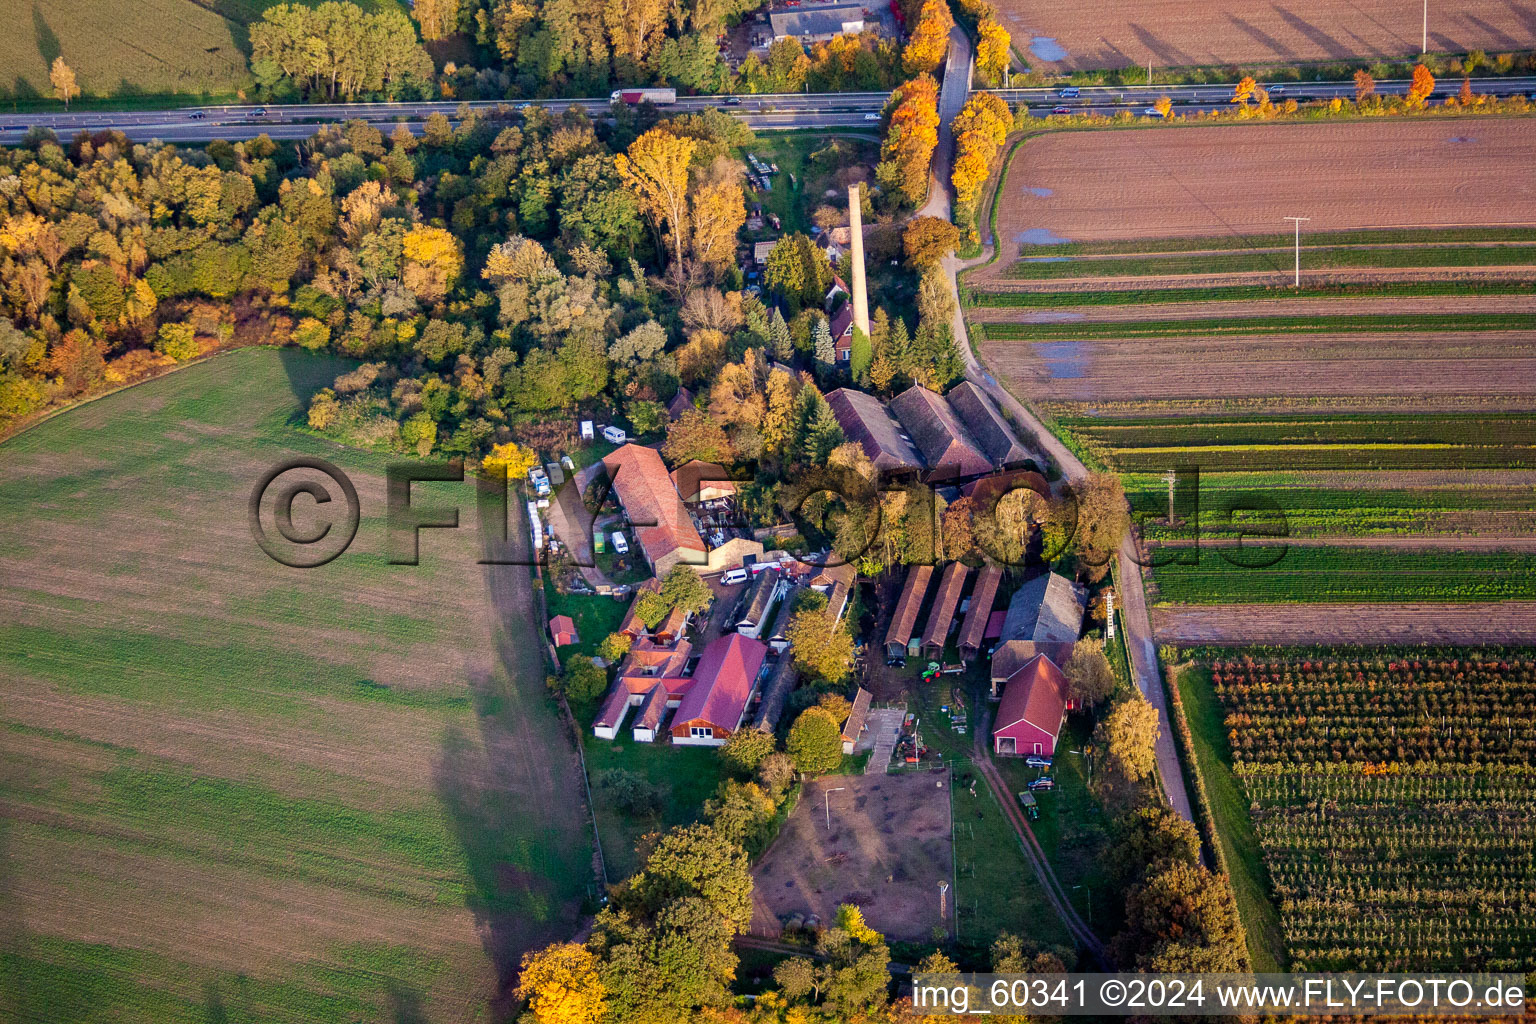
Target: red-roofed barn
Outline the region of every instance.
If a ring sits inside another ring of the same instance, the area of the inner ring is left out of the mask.
[[[672,721],[671,730],[674,744],[720,746],[740,727],[755,687],[768,650],[764,643],[736,634],[731,634],[716,639],[706,648],[693,676],[693,685],[684,696]]]
[[[1053,662],[1038,654],[1009,678],[998,706],[993,731],[994,753],[1004,756],[1053,756],[1067,706],[1068,681]]]

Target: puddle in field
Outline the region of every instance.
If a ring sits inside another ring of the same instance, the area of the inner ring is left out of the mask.
[[[1031,41],[1029,48],[1030,53],[1039,60],[1046,61],[1059,61],[1065,59],[1069,52],[1052,37],[1034,36]]]
[[[1035,343],[1034,348],[1035,353],[1045,364],[1053,379],[1073,379],[1087,376],[1087,355],[1082,350],[1083,342],[1069,341],[1065,342]]]
[[[1068,262],[1070,258],[1063,256],[1054,256],[1050,257],[1025,257],[1020,261],[1031,263],[1061,263]]]
[[[1449,139],[1450,142],[1454,144],[1471,144],[1477,142],[1476,138],[1468,136],[1454,136]]]
[[[1052,195],[1054,190],[1050,188],[1042,187],[1026,187],[1022,190],[1027,194],[1036,197],[1048,197]]]
[[[1023,245],[1051,245],[1069,243],[1070,239],[1056,235],[1052,230],[1045,228],[1031,228],[1016,234],[1014,241]]]

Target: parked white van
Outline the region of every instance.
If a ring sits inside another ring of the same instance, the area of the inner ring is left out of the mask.
[[[613,444],[620,445],[627,442],[627,435],[624,429],[609,424],[602,429],[602,435],[606,441]]]
[[[749,578],[749,574],[747,570],[743,568],[730,569],[721,575],[721,584],[731,586],[743,584],[747,582]]]
[[[629,547],[626,539],[622,532],[615,530],[612,534],[613,549],[618,554],[623,555],[628,553]]]

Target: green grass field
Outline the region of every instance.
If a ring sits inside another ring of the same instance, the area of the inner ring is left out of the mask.
[[[1245,285],[1196,288],[1120,289],[1095,291],[1020,291],[997,292],[975,291],[963,286],[962,298],[970,306],[1004,308],[1058,308],[1062,307],[1161,304],[1208,301],[1244,301],[1274,299],[1380,296],[1497,295],[1528,294],[1536,290],[1536,284],[1520,281],[1426,281],[1353,284],[1295,289],[1278,285]]]
[[[1008,277],[1023,280],[1062,280],[1089,277],[1122,277],[1261,272],[1291,273],[1294,266],[1292,250],[1273,249],[1268,251],[1241,251],[1093,258],[1038,256],[1030,255],[1010,266]],[[1447,268],[1522,265],[1536,263],[1536,246],[1500,244],[1477,246],[1434,245],[1418,248],[1373,248],[1349,247],[1304,249],[1301,256],[1304,266],[1311,270],[1328,269],[1443,267]]]
[[[1140,255],[1149,255],[1235,249],[1289,248],[1294,240],[1290,232],[1228,237],[1206,237],[1078,242],[1022,246],[1020,252],[1029,257]],[[1428,237],[1424,232],[1393,229],[1307,232],[1303,252],[1321,247],[1347,247],[1397,245],[1424,246],[1427,237],[1437,244],[1488,242],[1536,242],[1536,229],[1505,226],[1440,228]]]
[[[703,802],[713,795],[726,774],[715,748],[674,746],[665,743],[651,744],[633,742],[627,729],[620,732],[620,739],[610,742],[593,737],[588,729],[584,731],[584,755],[592,785],[604,855],[610,880],[616,883],[633,874],[641,866],[635,846],[646,833],[659,832],[699,820]],[[632,771],[666,787],[667,797],[660,812],[653,816],[627,816],[606,800],[601,783],[602,773],[614,770]]]
[[[526,569],[476,565],[482,549],[471,511],[462,530],[424,532],[420,566],[388,566],[385,555],[383,456],[345,450],[291,427],[303,401],[348,364],[291,350],[243,350],[103,398],[54,418],[0,446],[0,580],[0,889],[7,905],[5,1020],[154,1021],[485,1020],[519,951],[570,931],[591,885],[591,838],[568,734],[548,700]],[[362,524],[352,549],[318,570],[283,568],[257,550],[245,518],[248,496],[263,470],[296,454],[327,458],[352,476],[361,497]],[[414,503],[473,506],[469,485],[417,485]]]
[[[1170,681],[1178,687],[1193,742],[1193,754],[1198,764],[1242,921],[1247,932],[1249,952],[1256,972],[1278,972],[1286,962],[1279,915],[1269,896],[1270,884],[1263,862],[1262,849],[1248,814],[1248,800],[1232,768],[1228,741],[1220,704],[1211,688],[1208,669],[1198,666],[1169,669]]]
[[[217,101],[233,100],[235,91],[250,84],[248,28],[275,0],[133,0],[130,17],[123,3],[112,0],[49,0],[45,3],[5,0],[0,6],[0,19],[10,30],[0,40],[0,100],[36,106],[28,101],[53,97],[48,73],[53,60],[60,55],[75,70],[82,93],[131,101],[136,96],[180,94]],[[397,0],[352,0],[365,9],[404,8]],[[321,0],[296,0],[312,7]]]
[[[1198,552],[1198,564],[1181,561],[1158,565],[1153,571],[1158,603],[1205,604],[1348,602],[1467,602],[1536,599],[1536,555],[1506,552],[1291,546],[1283,550],[1250,548],[1244,553],[1208,548]],[[1276,558],[1272,565],[1255,563]],[[1233,564],[1225,555],[1247,564]],[[1185,558],[1197,553],[1181,552]]]

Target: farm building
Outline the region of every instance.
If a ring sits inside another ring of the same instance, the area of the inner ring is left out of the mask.
[[[640,550],[655,576],[663,576],[678,563],[698,564],[706,561],[707,548],[682,503],[658,452],[654,449],[631,443],[618,448],[603,459],[614,493],[634,528]]]
[[[640,702],[636,718],[632,727],[632,738],[637,742],[654,742],[660,732],[661,724],[665,718],[669,703],[667,690],[664,686],[656,685]]]
[[[660,645],[671,645],[682,639],[692,618],[692,614],[683,608],[673,607],[651,633],[652,639]]]
[[[801,590],[800,586],[788,585],[780,600],[778,611],[774,618],[772,627],[766,638],[766,642],[773,650],[782,655],[792,646],[788,634],[790,622],[793,616],[795,600]]]
[[[858,740],[863,731],[872,700],[871,692],[859,686],[849,715],[843,727],[842,736],[842,748],[844,754],[851,755]]]
[[[1008,678],[996,713],[993,730],[994,753],[1004,756],[1054,756],[1056,743],[1067,707],[1067,680],[1054,663],[1043,655],[1036,655]]]
[[[1002,577],[1002,568],[989,564],[979,570],[973,589],[970,604],[963,622],[958,640],[958,647],[963,658],[968,661],[976,658],[985,645],[985,633]]]
[[[1086,588],[1054,573],[1046,573],[1025,583],[1014,595],[1005,618],[999,644],[992,654],[991,675],[993,697],[997,696],[999,686],[1023,665],[1039,654],[1045,654],[1058,665],[1066,663],[1081,632],[1086,605]]]
[[[967,380],[957,385],[944,398],[968,429],[971,436],[996,469],[1005,470],[1018,468],[1031,461],[1030,453],[1024,448],[996,405],[977,385]]]
[[[923,469],[922,459],[911,440],[878,399],[864,392],[841,388],[827,394],[826,399],[847,439],[860,444],[878,472],[885,475],[912,475]]]
[[[841,619],[847,606],[851,589],[856,577],[856,568],[850,563],[843,562],[837,565],[823,565],[810,574],[806,584],[828,597],[827,612],[834,623]]]
[[[691,644],[683,639],[671,645],[659,644],[647,636],[636,640],[620,665],[613,684],[605,698],[593,727],[594,735],[602,739],[614,740],[631,708],[638,707],[640,711],[634,724],[635,738],[643,742],[653,742],[668,709],[677,706],[695,682],[686,672],[691,655]]]
[[[842,364],[850,362],[854,323],[854,313],[852,303],[845,303],[832,319],[829,327],[834,346],[836,364]]]
[[[736,632],[754,640],[759,639],[763,630],[771,626],[770,616],[774,605],[782,593],[785,581],[777,570],[770,569],[760,572],[742,599],[734,622]]]
[[[937,658],[942,654],[964,586],[968,570],[961,562],[951,562],[944,570],[932,604],[922,640],[922,651],[930,657]]]
[[[762,556],[762,544],[733,530],[710,527],[711,539],[707,542],[683,501],[657,450],[630,442],[602,459],[614,492],[635,532],[641,553],[655,575],[661,577],[677,564],[685,564],[704,575],[741,563],[746,556]]]
[[[933,570],[931,566],[919,565],[910,568],[885,638],[887,656],[894,658],[908,654],[918,615],[923,604]]]
[[[866,15],[864,2],[819,4],[814,7],[784,7],[771,10],[769,18],[774,40],[792,38],[804,44],[826,41],[840,35],[856,35],[864,32]]]
[[[680,387],[667,406],[669,418],[674,421],[678,420],[686,412],[694,408],[694,395],[687,387]]]
[[[724,469],[717,464],[693,460],[680,466],[671,473],[671,478],[678,494],[685,503],[696,503],[731,496],[736,493],[736,486]]]
[[[955,411],[942,396],[920,385],[915,385],[891,400],[890,407],[900,424],[920,452],[927,467],[924,479],[930,482],[958,480],[983,475],[992,471],[993,463],[983,452]]]
[[[766,658],[767,648],[762,643],[739,634],[718,637],[705,650],[693,677],[692,684],[681,701],[670,727],[674,744],[720,746],[740,727]]]
[[[775,731],[789,696],[798,682],[798,673],[792,657],[781,655],[777,660],[772,673],[763,688],[761,698],[753,722],[753,727],[760,731],[771,734]]]
[[[567,615],[558,615],[550,620],[549,627],[551,638],[555,648],[577,644],[580,640],[574,621]]]

